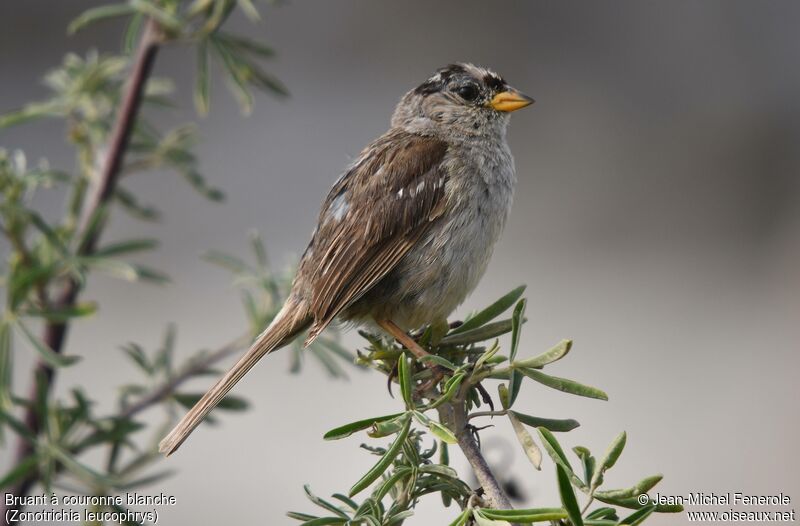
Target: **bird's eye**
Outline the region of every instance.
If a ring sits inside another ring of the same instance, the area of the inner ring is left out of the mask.
[[[478,97],[480,93],[478,87],[473,84],[468,84],[456,88],[456,92],[460,97],[466,101],[475,101]]]

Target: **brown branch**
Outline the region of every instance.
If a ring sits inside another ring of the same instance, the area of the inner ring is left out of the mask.
[[[469,382],[464,382],[458,395],[449,402],[444,404],[438,408],[441,422],[453,431],[458,441],[459,446],[469,463],[491,506],[497,509],[513,509],[511,502],[486,461],[472,432],[468,425],[468,418],[465,397],[470,387]]]
[[[83,218],[78,238],[82,240],[76,255],[85,256],[93,253],[103,228],[103,221],[98,221],[98,216],[114,194],[124,158],[140,107],[147,79],[150,75],[162,38],[160,29],[155,21],[149,20],[142,34],[134,61],[110,135],[106,155],[87,206],[83,210]],[[49,396],[54,380],[55,372],[52,366],[40,361],[35,367],[30,399],[33,400],[42,393]],[[65,342],[68,324],[64,322],[51,322],[44,327],[43,340],[55,353],[61,353]],[[74,305],[80,291],[80,283],[71,278],[51,304],[54,309],[68,308]],[[41,417],[34,408],[36,404],[31,404],[24,417],[24,423],[34,436],[39,435]],[[21,481],[11,492],[18,496],[27,495],[37,478],[33,474]],[[20,439],[16,455],[17,463],[35,452],[34,447],[30,442]],[[2,503],[0,513],[4,518],[7,511]]]

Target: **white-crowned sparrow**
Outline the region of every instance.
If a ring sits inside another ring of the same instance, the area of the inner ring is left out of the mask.
[[[510,112],[528,106],[534,100],[510,87],[501,77],[489,70],[469,64],[454,64],[438,70],[433,76],[403,96],[392,117],[390,130],[366,147],[334,185],[323,204],[316,229],[301,261],[288,299],[271,324],[257,338],[245,355],[205,394],[160,444],[160,450],[168,455],[175,451],[206,415],[264,354],[286,345],[302,331],[310,329],[306,345],[336,318],[357,323],[376,323],[412,351],[421,352],[419,346],[403,332],[430,322],[444,320],[476,286],[487,266],[494,245],[509,214],[515,182],[514,163],[505,138]]]

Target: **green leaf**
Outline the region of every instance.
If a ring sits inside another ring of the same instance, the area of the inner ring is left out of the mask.
[[[508,389],[508,406],[512,407],[520,391],[523,377],[521,373],[515,369],[511,371],[509,380]]]
[[[234,274],[250,274],[254,271],[245,262],[238,258],[229,254],[214,250],[212,250],[205,253],[202,257],[204,260],[225,269]]]
[[[612,441],[603,457],[600,461],[595,471],[591,480],[591,488],[596,488],[602,484],[604,473],[609,469],[614,466],[622,452],[626,443],[626,433],[623,431]]]
[[[108,476],[101,473],[75,459],[72,455],[57,445],[49,442],[46,447],[49,451],[64,467],[68,471],[85,483],[95,487],[116,487],[118,483],[117,478]]]
[[[15,465],[5,474],[0,479],[0,488],[10,487],[17,482],[24,479],[35,472],[38,462],[38,458],[35,453],[24,458]]]
[[[520,422],[532,427],[543,427],[552,432],[568,432],[576,428],[580,425],[575,419],[556,419],[542,418],[520,413],[515,411],[511,411]]]
[[[234,57],[227,44],[216,36],[212,35],[208,37],[211,42],[213,48],[221,60],[223,65],[227,72],[228,81],[229,88],[237,99],[243,113],[247,115],[252,112],[253,104],[253,97],[247,84],[247,76],[252,74],[252,68],[247,67]]]
[[[421,357],[420,361],[434,364],[439,365],[452,371],[458,370],[458,367],[448,360],[440,356],[433,354],[429,354],[429,355]]]
[[[513,305],[522,295],[527,286],[523,285],[514,289],[502,297],[486,308],[471,317],[458,327],[450,331],[449,335],[460,334],[484,325],[501,314]]]
[[[401,467],[394,472],[391,476],[387,478],[374,494],[374,498],[379,501],[383,499],[399,481],[407,477],[412,471],[412,469],[407,467]]]
[[[6,320],[0,319],[0,413],[11,411],[12,402],[13,354],[12,350],[11,329],[9,324]],[[0,444],[3,444],[3,427],[0,425]]]
[[[607,401],[608,397],[606,393],[599,389],[579,383],[575,381],[563,378],[548,375],[535,369],[521,368],[516,369],[526,376],[546,386],[568,393]]]
[[[273,49],[259,42],[233,34],[225,32],[219,32],[218,37],[226,42],[230,46],[253,54],[263,58],[272,58],[275,54]]]
[[[15,325],[20,331],[34,349],[40,356],[44,362],[54,367],[64,367],[72,365],[80,360],[80,356],[70,355],[66,355],[55,352],[36,336],[31,331],[22,321],[18,320]]]
[[[539,355],[528,359],[515,362],[512,366],[516,366],[530,368],[540,368],[556,361],[564,357],[570,350],[572,346],[572,340],[562,340],[561,342],[549,350]]]
[[[407,418],[406,423],[392,444],[378,462],[358,481],[353,486],[350,490],[348,496],[352,497],[367,487],[385,472],[401,449],[410,431],[411,419]]]
[[[473,518],[477,526],[513,526],[508,521],[502,520],[496,520],[490,519],[484,515],[482,509],[473,509]]]
[[[97,310],[97,304],[93,302],[80,302],[76,304],[68,306],[57,306],[51,307],[45,310],[34,308],[27,309],[23,311],[24,316],[40,317],[52,322],[65,322],[74,318],[88,316],[94,314]]]
[[[429,430],[430,430],[432,434],[444,442],[450,444],[456,444],[458,441],[456,437],[451,430],[442,424],[434,420],[430,420]]]
[[[502,408],[505,410],[509,410],[509,394],[508,389],[506,385],[501,383],[502,384],[498,384],[498,393]]]
[[[556,465],[560,465],[570,477],[574,484],[583,490],[589,488],[574,473],[572,468],[562,448],[552,433],[544,427],[538,427],[537,430],[544,448]]]
[[[478,372],[483,366],[483,365],[494,357],[500,349],[499,340],[495,340],[491,347],[481,355],[475,363],[473,370]]]
[[[395,413],[395,414],[380,416],[357,421],[335,428],[327,432],[323,437],[326,440],[338,440],[349,436],[356,432],[367,429],[373,426],[374,423],[390,420],[405,414],[403,413]]]
[[[258,10],[252,2],[252,0],[236,0],[239,7],[251,21],[256,22],[260,21],[261,18]]]
[[[613,498],[603,494],[603,492],[597,491],[594,495],[595,499],[601,502],[612,505],[637,510],[643,506],[638,501],[638,497],[624,498]],[[677,505],[663,504],[665,505],[657,504],[655,510],[657,513],[678,513],[684,510],[683,506]]]
[[[16,111],[0,116],[0,129],[3,129],[45,117],[57,117],[62,115],[63,111],[61,105],[56,101],[48,101],[40,103],[30,103]]]
[[[583,526],[583,522],[580,509],[568,475],[564,468],[559,463],[556,466],[559,491],[562,503],[573,526]]]
[[[325,509],[345,519],[349,519],[347,515],[335,505],[317,496],[312,493],[308,484],[304,485],[304,490],[308,499],[316,505]]]
[[[406,406],[409,409],[413,409],[416,405],[413,399],[412,373],[410,370],[408,361],[404,352],[398,357],[398,380],[400,384],[402,396]]]
[[[586,484],[590,484],[594,473],[596,461],[587,448],[580,446],[576,446],[572,450],[580,459],[584,469],[584,479]]]
[[[567,514],[565,510],[561,508],[541,508],[519,509],[506,510],[481,508],[481,514],[490,519],[504,519],[515,522],[526,523],[556,521],[567,518]]]
[[[138,367],[148,375],[152,375],[154,371],[154,367],[150,363],[145,351],[138,344],[132,343],[127,344],[120,347]]]
[[[197,69],[195,82],[194,99],[195,107],[198,113],[203,116],[208,114],[210,106],[210,88],[209,65],[209,59],[208,40],[204,38],[198,42],[197,49]]]
[[[515,306],[512,317],[512,336],[511,347],[509,357],[509,362],[513,363],[517,355],[521,332],[521,327],[524,321],[524,314],[527,302],[523,297]]]
[[[512,330],[512,321],[509,319],[487,324],[477,328],[455,334],[450,334],[441,339],[440,345],[445,346],[456,346],[467,345],[484,341],[504,335]]]
[[[426,410],[434,409],[451,400],[458,392],[465,375],[463,372],[455,375],[449,379],[445,385],[443,393],[432,403],[426,407]]]
[[[513,411],[509,411],[507,415],[513,427],[519,441],[526,455],[531,463],[537,470],[541,470],[542,454],[532,437],[518,419]]]
[[[451,522],[449,526],[465,526],[468,520],[472,513],[471,509],[467,508],[459,514],[455,520]]]
[[[215,408],[222,409],[220,410],[239,411],[246,410],[249,406],[248,402],[242,398],[230,395],[226,395]],[[204,395],[201,393],[176,393],[172,396],[178,403],[187,408],[192,408],[200,399]]]
[[[648,504],[631,514],[625,518],[620,520],[617,524],[619,525],[634,526],[640,524],[656,510],[656,505],[652,504]]]
[[[165,28],[175,31],[181,30],[182,22],[178,17],[160,8],[155,4],[147,0],[128,0],[129,4],[139,12],[154,19]]]
[[[371,438],[379,438],[396,434],[401,431],[401,430],[405,424],[405,420],[408,413],[404,413],[393,419],[374,423],[367,433]]]
[[[98,257],[111,257],[130,254],[131,253],[152,250],[158,247],[159,243],[158,240],[152,239],[134,239],[126,241],[108,244],[96,250],[94,255]]]
[[[67,28],[68,34],[73,34],[82,29],[88,25],[103,19],[133,14],[137,11],[131,5],[125,4],[113,4],[109,5],[100,6],[86,10],[80,15],[71,21]]]
[[[130,54],[135,50],[139,37],[144,18],[140,13],[136,13],[131,19],[127,26],[127,27],[123,36],[122,49],[125,54]]]
[[[608,498],[632,498],[648,492],[654,487],[663,479],[663,475],[659,474],[647,477],[646,477],[630,488],[596,491],[594,494]]]

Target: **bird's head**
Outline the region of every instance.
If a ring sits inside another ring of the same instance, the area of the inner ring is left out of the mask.
[[[505,132],[509,113],[534,103],[532,98],[509,86],[503,78],[491,70],[466,63],[457,63],[440,69],[426,81],[404,95],[396,108],[392,118],[392,126],[405,128],[412,131],[449,136],[468,136],[491,135]]]

